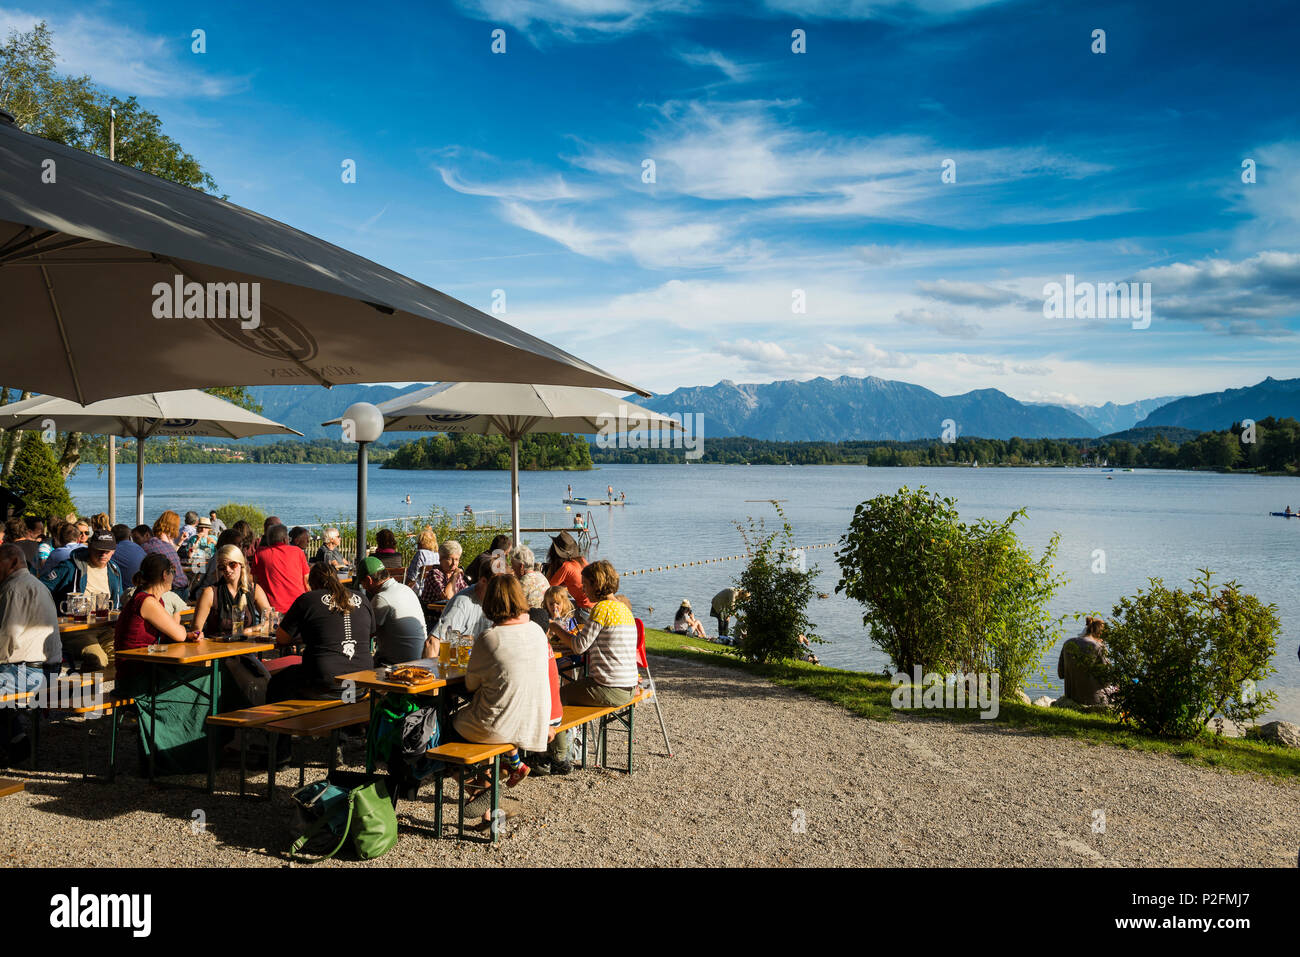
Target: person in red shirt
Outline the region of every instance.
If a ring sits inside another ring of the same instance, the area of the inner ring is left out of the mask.
[[[553,537],[552,542],[543,571],[550,585],[554,586],[561,585],[567,589],[577,609],[584,612],[589,611],[594,603],[588,599],[583,588],[581,574],[586,562],[577,543],[566,530]]]
[[[310,569],[303,550],[288,543],[288,528],[281,523],[270,528],[266,534],[266,545],[258,549],[252,563],[253,578],[261,586],[273,608],[280,613],[286,613],[297,597],[309,589],[308,576]]]

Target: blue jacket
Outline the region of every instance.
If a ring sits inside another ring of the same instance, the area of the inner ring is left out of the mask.
[[[56,606],[59,606],[69,593],[84,592],[87,581],[87,565],[86,558],[89,549],[77,552],[70,558],[42,572],[39,579],[52,593]],[[107,566],[110,594],[115,602],[119,600],[123,589],[120,569],[111,559]]]

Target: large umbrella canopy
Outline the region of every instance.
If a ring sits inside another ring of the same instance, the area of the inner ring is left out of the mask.
[[[385,431],[429,431],[474,434],[501,434],[511,442],[512,529],[515,543],[519,542],[518,445],[524,434],[546,432],[600,434],[661,429],[685,431],[680,421],[592,388],[530,384],[464,382],[443,382],[394,398],[377,406],[385,420]],[[339,424],[340,418],[322,424]]]
[[[427,286],[265,216],[108,160],[25,133],[0,111],[0,301],[10,348],[0,352],[0,383],[85,402],[136,393],[142,383],[161,390],[232,385],[427,381],[430,377],[498,381],[534,381],[639,390],[565,352]],[[222,318],[242,306],[249,317]]]
[[[213,395],[192,389],[115,398],[84,405],[53,396],[43,395],[0,407],[0,428],[14,430],[43,430],[48,429],[130,437],[137,439],[137,473],[136,524],[143,524],[143,469],[145,440],[157,436],[206,436],[236,439],[263,434],[302,435],[296,431]]]

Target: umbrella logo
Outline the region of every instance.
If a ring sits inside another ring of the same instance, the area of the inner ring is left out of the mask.
[[[441,424],[462,422],[474,418],[474,414],[427,414],[425,417],[428,421]]]
[[[261,321],[256,329],[243,329],[241,324],[223,322],[210,318],[205,318],[206,324],[224,338],[243,349],[268,358],[304,362],[311,360],[317,355],[319,348],[317,340],[302,324],[271,306],[263,304],[261,308]]]
[[[162,420],[155,432],[159,433],[163,432],[182,433],[194,429],[198,424],[200,420],[191,418],[168,418]],[[150,425],[160,421],[155,418],[147,418],[143,420]]]

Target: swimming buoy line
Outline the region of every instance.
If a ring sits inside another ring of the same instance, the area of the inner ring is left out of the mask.
[[[619,571],[620,578],[678,569],[743,559],[750,557],[750,552],[742,554],[649,567],[632,571]],[[800,546],[795,546],[796,549],[804,551],[834,547],[837,543],[820,544]]]

